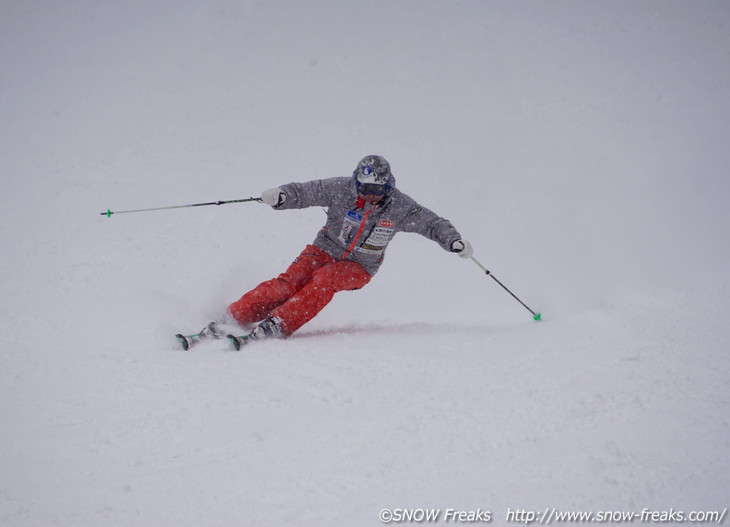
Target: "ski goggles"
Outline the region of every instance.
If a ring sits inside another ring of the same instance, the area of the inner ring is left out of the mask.
[[[364,196],[372,195],[373,196],[384,196],[387,191],[387,185],[378,184],[374,183],[359,183],[358,181],[357,187],[358,193]]]

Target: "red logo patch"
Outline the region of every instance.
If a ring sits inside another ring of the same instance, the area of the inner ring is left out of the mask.
[[[393,222],[389,220],[380,220],[378,224],[379,226],[386,227],[390,228],[394,226],[394,222]]]

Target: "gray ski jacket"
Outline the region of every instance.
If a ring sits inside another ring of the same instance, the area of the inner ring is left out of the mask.
[[[383,261],[385,249],[397,232],[413,232],[435,241],[449,252],[453,243],[462,237],[450,222],[424,207],[396,188],[393,178],[390,192],[383,201],[374,205],[359,199],[353,177],[336,177],[300,183],[290,183],[279,187],[287,198],[274,209],[278,210],[304,208],[314,206],[326,207],[327,221],[312,243],[337,260],[350,260],[359,263],[371,276],[375,275]]]

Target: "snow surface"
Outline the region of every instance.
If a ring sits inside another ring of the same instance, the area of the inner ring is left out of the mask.
[[[505,524],[507,509],[622,510],[721,510],[730,505],[730,277],[730,3],[723,1],[300,1],[30,1],[0,2],[0,168],[2,172],[0,314],[0,526],[372,526],[383,508],[431,508],[492,511],[494,525]],[[475,266],[414,235],[398,235],[377,278],[361,292],[338,294],[331,305],[289,341],[266,342],[236,354],[215,342],[190,352],[177,352],[171,334],[199,329],[248,289],[282,271],[322,224],[321,209],[277,212],[257,203],[101,217],[100,212],[250,197],[276,184],[349,174],[361,155],[385,154],[403,190],[452,221],[474,245],[477,258],[545,319],[540,323]]]

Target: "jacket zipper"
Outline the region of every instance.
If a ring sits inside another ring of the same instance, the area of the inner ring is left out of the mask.
[[[374,207],[365,213],[355,237],[353,241],[347,250],[342,255],[341,259],[345,259],[353,251],[356,244],[361,236],[365,226],[367,218],[374,209]]]

